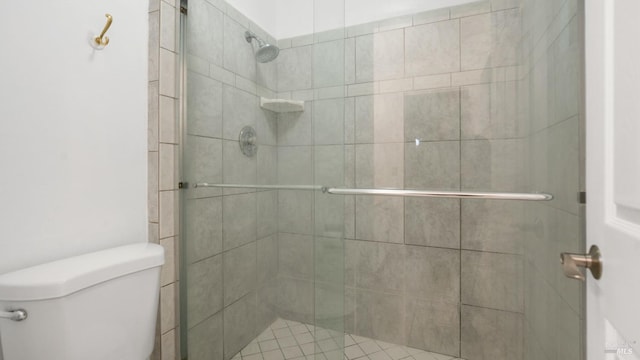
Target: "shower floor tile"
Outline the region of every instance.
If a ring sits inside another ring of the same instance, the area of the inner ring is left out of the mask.
[[[337,359],[352,360],[463,360],[451,356],[434,353],[399,345],[384,342],[364,337],[318,328],[314,329],[314,326],[289,320],[277,319],[274,323],[231,359],[234,360],[333,360]],[[341,357],[341,341],[340,336],[344,336],[344,351]]]

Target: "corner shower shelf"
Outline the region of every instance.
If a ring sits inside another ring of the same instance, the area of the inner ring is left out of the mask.
[[[304,101],[298,101],[282,99],[268,99],[261,96],[260,103],[260,107],[267,110],[277,113],[298,112],[304,111]]]

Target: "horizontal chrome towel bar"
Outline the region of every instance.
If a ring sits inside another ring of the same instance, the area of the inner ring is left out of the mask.
[[[554,199],[551,194],[541,193],[522,193],[500,192],[483,192],[461,191],[446,191],[424,190],[379,189],[360,189],[338,188],[328,188],[324,192],[337,195],[365,195],[388,196],[413,197],[429,197],[450,198],[473,199],[511,200],[546,201]]]
[[[207,187],[212,188],[249,188],[256,189],[279,190],[322,190],[326,189],[322,186],[304,185],[263,185],[241,184],[218,184],[200,183],[196,183],[194,187],[197,188],[203,188]]]
[[[26,311],[21,309],[20,310],[16,310],[7,312],[3,311],[0,311],[0,318],[9,319],[13,321],[22,321],[26,319],[27,319],[28,315]]]
[[[195,188],[244,188],[274,190],[304,190],[321,191],[324,193],[336,195],[364,195],[387,196],[412,197],[460,198],[461,199],[480,199],[503,200],[547,201],[552,200],[553,195],[545,193],[526,193],[504,192],[468,191],[426,190],[381,189],[331,188],[318,185],[265,185],[243,184],[220,184],[196,183]]]

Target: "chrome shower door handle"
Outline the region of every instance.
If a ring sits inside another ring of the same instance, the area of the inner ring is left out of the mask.
[[[5,318],[5,319],[9,319],[13,321],[22,321],[26,319],[27,319],[28,315],[26,311],[22,309],[18,309],[20,310],[15,310],[6,312],[4,311],[0,311],[0,319]]]
[[[601,254],[597,245],[592,245],[588,254],[561,253],[560,258],[561,258],[561,262],[565,276],[579,280],[585,281],[585,276],[580,268],[585,268],[590,270],[594,279],[600,279],[602,275],[602,263]]]

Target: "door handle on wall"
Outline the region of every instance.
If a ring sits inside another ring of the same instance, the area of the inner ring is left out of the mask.
[[[560,258],[561,258],[561,262],[565,276],[579,280],[585,281],[585,276],[580,268],[585,268],[590,270],[594,279],[600,279],[602,275],[603,267],[601,258],[601,254],[598,247],[596,245],[592,245],[588,254],[561,253]]]

